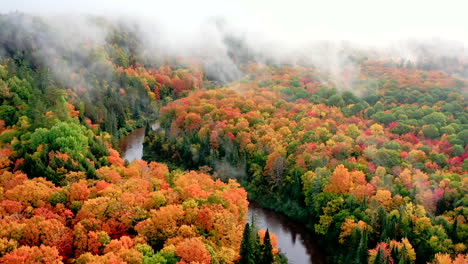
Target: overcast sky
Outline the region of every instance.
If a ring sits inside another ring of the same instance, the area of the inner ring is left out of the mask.
[[[20,11],[50,15],[78,13],[105,15],[127,15],[154,18],[163,21],[176,32],[181,34],[192,32],[194,28],[200,27],[207,18],[214,16],[224,16],[235,25],[250,33],[261,35],[273,40],[296,42],[315,40],[349,40],[360,43],[376,44],[405,39],[423,39],[440,38],[468,43],[468,23],[467,12],[468,2],[461,0],[446,0],[442,1],[426,0],[325,0],[316,1],[296,0],[275,1],[233,0],[203,0],[181,1],[166,0],[162,1],[126,0],[82,0],[78,1],[58,0],[0,0],[0,12]]]

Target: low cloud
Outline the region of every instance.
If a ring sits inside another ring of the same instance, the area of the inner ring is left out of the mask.
[[[322,2],[292,0],[286,3],[278,3],[270,1],[214,1],[210,0],[192,1],[140,1],[107,0],[95,1],[87,0],[76,2],[53,0],[38,1],[28,0],[16,0],[1,4],[0,12],[5,14],[17,11],[39,16],[42,23],[50,26],[50,30],[45,34],[32,17],[17,26],[23,29],[19,38],[37,37],[42,58],[58,76],[67,76],[81,67],[86,66],[101,70],[106,68],[98,62],[88,62],[88,50],[83,50],[83,43],[96,47],[102,44],[112,29],[95,16],[99,16],[115,25],[124,25],[134,31],[142,44],[139,53],[148,58],[160,60],[170,57],[192,58],[202,62],[208,75],[219,81],[227,82],[243,75],[237,65],[246,58],[262,62],[312,65],[327,73],[334,82],[345,89],[352,89],[351,82],[340,74],[344,66],[359,74],[359,64],[350,59],[357,54],[369,57],[388,58],[411,60],[422,65],[432,63],[432,67],[444,69],[460,76],[468,76],[467,67],[463,67],[468,63],[466,48],[468,41],[465,31],[468,26],[459,1],[446,1],[443,5],[434,1],[402,1],[383,2],[366,0],[354,1],[330,1]],[[78,53],[83,61],[68,61],[68,65],[58,65],[48,59],[66,52]]]

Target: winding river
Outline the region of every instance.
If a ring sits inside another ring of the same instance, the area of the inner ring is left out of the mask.
[[[288,264],[306,264],[310,263],[317,264],[321,264],[325,263],[324,253],[317,243],[317,238],[311,235],[311,232],[304,225],[293,222],[283,215],[268,209],[264,209],[254,202],[249,203],[248,220],[252,223],[252,215],[256,226],[260,229],[268,229],[278,237],[278,244],[277,246],[288,259]]]
[[[142,159],[143,153],[143,145],[145,134],[145,129],[144,127],[135,130],[124,137],[119,141],[119,147],[122,152],[122,158],[129,162]]]
[[[280,248],[282,253],[286,255],[290,264],[320,264],[325,263],[324,253],[317,244],[316,239],[306,227],[300,224],[294,223],[285,216],[270,210],[262,208],[255,203],[250,203],[249,207],[248,218],[250,222],[252,218],[259,229],[267,229],[278,236],[278,248]],[[119,146],[122,151],[124,159],[129,162],[141,159],[143,155],[143,144],[145,133],[145,128],[139,128],[120,140]],[[160,124],[156,123],[152,125],[152,129],[158,129]]]

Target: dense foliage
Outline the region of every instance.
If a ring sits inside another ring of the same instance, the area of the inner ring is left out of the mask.
[[[456,255],[465,254],[468,240],[467,209],[468,168],[466,103],[463,98],[462,89],[467,84],[439,71],[412,70],[374,61],[364,61],[361,73],[355,75],[353,86],[365,96],[358,97],[350,91],[338,92],[333,84],[320,81],[323,76],[313,69],[300,67],[249,65],[245,78],[222,89],[192,92],[188,97],[174,101],[161,109],[160,120],[162,128],[148,138],[148,145],[158,152],[152,155],[165,156],[191,167],[206,165],[216,168],[220,177],[227,177],[245,168],[246,176],[241,178],[248,190],[251,198],[306,223],[317,233],[323,235],[331,254],[330,261],[343,262],[348,259],[360,264],[384,249],[395,254],[385,256],[387,260],[405,263],[432,261],[436,253]]]
[[[97,172],[97,179],[87,180],[84,173],[74,172],[66,176],[68,184],[59,187],[41,177],[30,179],[22,172],[2,171],[0,186],[2,191],[1,204],[0,239],[1,245],[0,263],[22,263],[34,260],[46,263],[55,263],[73,260],[77,263],[174,263],[229,263],[238,258],[241,235],[247,209],[246,193],[234,180],[226,184],[218,180],[214,181],[209,175],[195,172],[169,172],[167,166],[158,163],[134,162],[127,166],[123,166],[123,161],[115,156],[114,164],[100,168]]]
[[[248,223],[246,223],[243,234],[240,252],[240,257],[239,264],[256,264],[287,263],[284,257],[279,253],[279,249],[277,247],[276,249],[277,239],[273,233],[270,239],[270,235],[269,230],[258,230],[255,225],[256,224],[251,225]]]
[[[54,105],[48,105],[41,121],[36,119],[33,99],[21,95],[37,93],[40,100],[46,97],[34,86],[35,79],[19,79],[16,73],[11,73],[9,64],[0,66],[1,76],[3,118],[0,128],[0,263],[58,263],[64,262],[90,263],[230,263],[239,258],[239,248],[248,205],[246,192],[233,179],[226,183],[212,179],[209,175],[195,172],[169,171],[166,165],[158,163],[134,162],[127,166],[112,145],[112,136],[102,130],[68,101],[74,101],[74,95],[68,95],[59,88],[53,88],[61,95]],[[36,72],[27,67],[26,72]]]
[[[62,43],[51,26],[40,18],[15,13],[0,16],[0,195],[0,263],[59,263],[64,262],[95,263],[259,263],[282,262],[275,247],[275,235],[245,227],[248,195],[233,177],[248,190],[250,198],[304,223],[322,239],[332,263],[462,263],[467,260],[468,234],[468,120],[466,97],[467,82],[440,70],[424,70],[398,62],[363,59],[332,74],[307,66],[248,64],[239,65],[245,76],[222,87],[216,87],[207,80],[198,63],[182,58],[168,60],[141,55],[138,31],[100,18],[90,19],[108,32],[102,42]],[[160,129],[148,132],[145,144],[146,158],[154,162],[138,161],[128,164],[121,159],[116,144],[118,137],[159,117]],[[173,170],[155,161],[167,161],[170,166],[214,172],[212,176],[202,172]],[[238,62],[247,63],[249,57],[245,54]]]
[[[187,90],[200,88],[203,75],[193,64],[184,68],[179,65],[142,65],[132,50],[137,44],[129,32],[117,27],[102,46],[87,47],[84,42],[78,51],[69,50],[61,54],[45,54],[40,40],[54,37],[40,19],[18,14],[0,17],[0,53],[2,57],[0,61],[0,195],[0,263],[232,263],[240,257],[239,251],[248,205],[246,191],[234,180],[223,182],[201,172],[169,171],[166,164],[138,161],[126,165],[115,148],[116,138],[154,118],[158,105],[184,94]],[[34,19],[34,25],[42,29],[31,36],[21,24],[29,22]],[[71,61],[78,61],[76,68],[67,67]],[[46,60],[41,59],[45,55],[52,55]]]
[[[185,60],[171,66],[162,61],[150,63],[136,52],[141,44],[131,30],[123,26],[116,25],[99,18],[94,18],[91,23],[98,25],[108,32],[102,43],[83,42],[66,44],[55,33],[58,29],[51,26],[40,18],[21,14],[0,15],[0,44],[0,54],[2,58],[1,77],[2,83],[0,119],[4,120],[7,126],[15,125],[20,117],[27,116],[32,128],[51,126],[51,121],[56,117],[63,119],[67,110],[78,110],[77,114],[82,123],[97,124],[100,129],[114,136],[120,136],[144,123],[145,119],[153,116],[157,109],[156,105],[181,95],[189,89],[197,89],[201,86],[203,75],[196,65]]]

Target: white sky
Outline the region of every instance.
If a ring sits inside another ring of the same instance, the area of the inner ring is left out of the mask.
[[[468,1],[458,0],[446,0],[442,1],[426,0],[310,0],[286,0],[282,1],[270,0],[219,0],[165,1],[121,0],[0,0],[0,12],[4,13],[17,10],[25,12],[52,15],[67,13],[86,13],[104,15],[116,15],[123,14],[141,17],[154,17],[166,23],[169,27],[180,34],[189,33],[200,27],[207,18],[217,15],[223,15],[235,25],[248,32],[264,36],[269,39],[300,44],[307,41],[318,40],[349,40],[360,43],[371,44],[381,44],[386,42],[409,39],[423,39],[440,38],[468,43]]]

